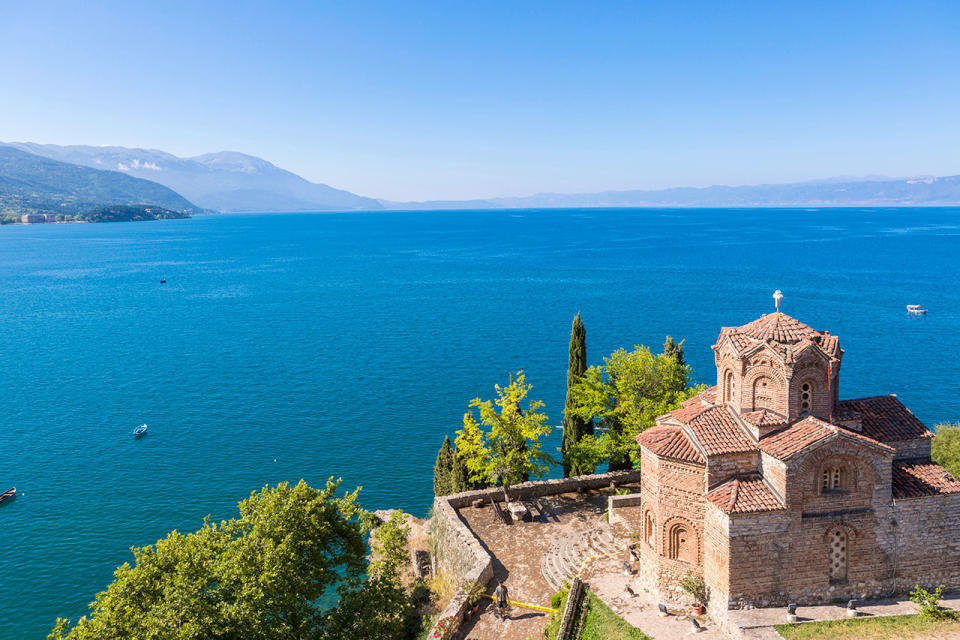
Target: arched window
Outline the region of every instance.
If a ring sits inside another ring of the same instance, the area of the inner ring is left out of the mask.
[[[845,473],[843,467],[825,467],[822,472],[821,479],[821,488],[822,492],[839,491],[844,488]]]
[[[843,529],[838,527],[830,532],[828,536],[828,540],[829,544],[828,549],[829,573],[831,582],[841,582],[847,580],[847,534]]]
[[[668,550],[668,558],[687,562],[692,564],[696,562],[696,547],[691,533],[684,524],[674,524],[669,531]]]
[[[733,401],[734,393],[734,375],[732,371],[728,371],[725,375],[724,382],[724,398],[726,403],[730,403]]]
[[[647,510],[644,521],[644,540],[648,545],[653,546],[654,542],[654,536],[655,526],[653,514]]]
[[[760,377],[755,380],[753,387],[753,410],[758,410],[764,408],[773,408],[773,383],[768,377]]]
[[[800,412],[810,412],[811,402],[812,387],[809,382],[805,382],[801,387],[800,398]]]

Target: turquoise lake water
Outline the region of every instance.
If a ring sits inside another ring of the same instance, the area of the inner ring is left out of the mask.
[[[150,544],[173,529],[196,530],[204,515],[231,517],[237,501],[264,485],[303,478],[319,487],[332,474],[350,488],[360,485],[366,508],[401,507],[423,516],[432,501],[432,465],[443,436],[458,429],[469,401],[523,368],[555,425],[561,423],[570,321],[582,310],[592,364],[620,346],[662,345],[666,333],[682,339],[697,380],[714,378],[711,346],[721,326],[741,324],[773,310],[772,291],[784,290],[783,310],[810,325],[838,334],[846,351],[841,376],[841,398],[894,392],[926,423],[960,419],[960,259],[960,209],[719,210],[605,210],[229,215],[144,223],[11,226],[0,228],[0,345],[4,382],[0,388],[0,491],[14,485],[26,494],[0,507],[0,600],[9,604],[0,620],[0,638],[43,638],[57,615],[77,618],[134,546]],[[910,302],[930,308],[925,319],[905,315]],[[149,436],[134,442],[131,430],[148,422]]]

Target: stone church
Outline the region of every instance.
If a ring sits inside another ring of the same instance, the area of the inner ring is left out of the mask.
[[[907,592],[915,585],[960,587],[960,483],[930,458],[932,433],[893,394],[840,400],[840,372],[843,353],[837,336],[810,327],[779,311],[739,327],[723,327],[714,346],[717,384],[656,421],[658,425],[637,436],[641,451],[640,533],[641,581],[658,592],[673,588],[687,575],[703,577],[714,616],[732,608],[818,602]]]

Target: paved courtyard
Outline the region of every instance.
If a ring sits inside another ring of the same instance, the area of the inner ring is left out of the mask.
[[[550,597],[556,590],[542,574],[541,565],[549,552],[564,540],[574,539],[595,529],[605,523],[604,517],[608,497],[612,492],[608,489],[581,493],[572,493],[540,498],[549,515],[545,523],[535,518],[529,522],[518,522],[508,525],[498,520],[490,506],[461,508],[457,511],[493,557],[495,579],[504,580],[512,601],[549,607]],[[492,603],[487,600],[476,619],[466,626],[467,638],[482,640],[524,640],[528,638],[539,639],[550,614],[513,606],[510,619],[502,622],[493,615]],[[575,558],[568,558],[563,566],[571,566],[577,563]],[[561,571],[559,565],[553,571]]]

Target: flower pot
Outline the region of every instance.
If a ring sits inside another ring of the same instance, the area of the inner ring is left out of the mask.
[[[701,603],[697,603],[692,605],[691,609],[694,615],[703,615],[705,611],[705,606]]]

